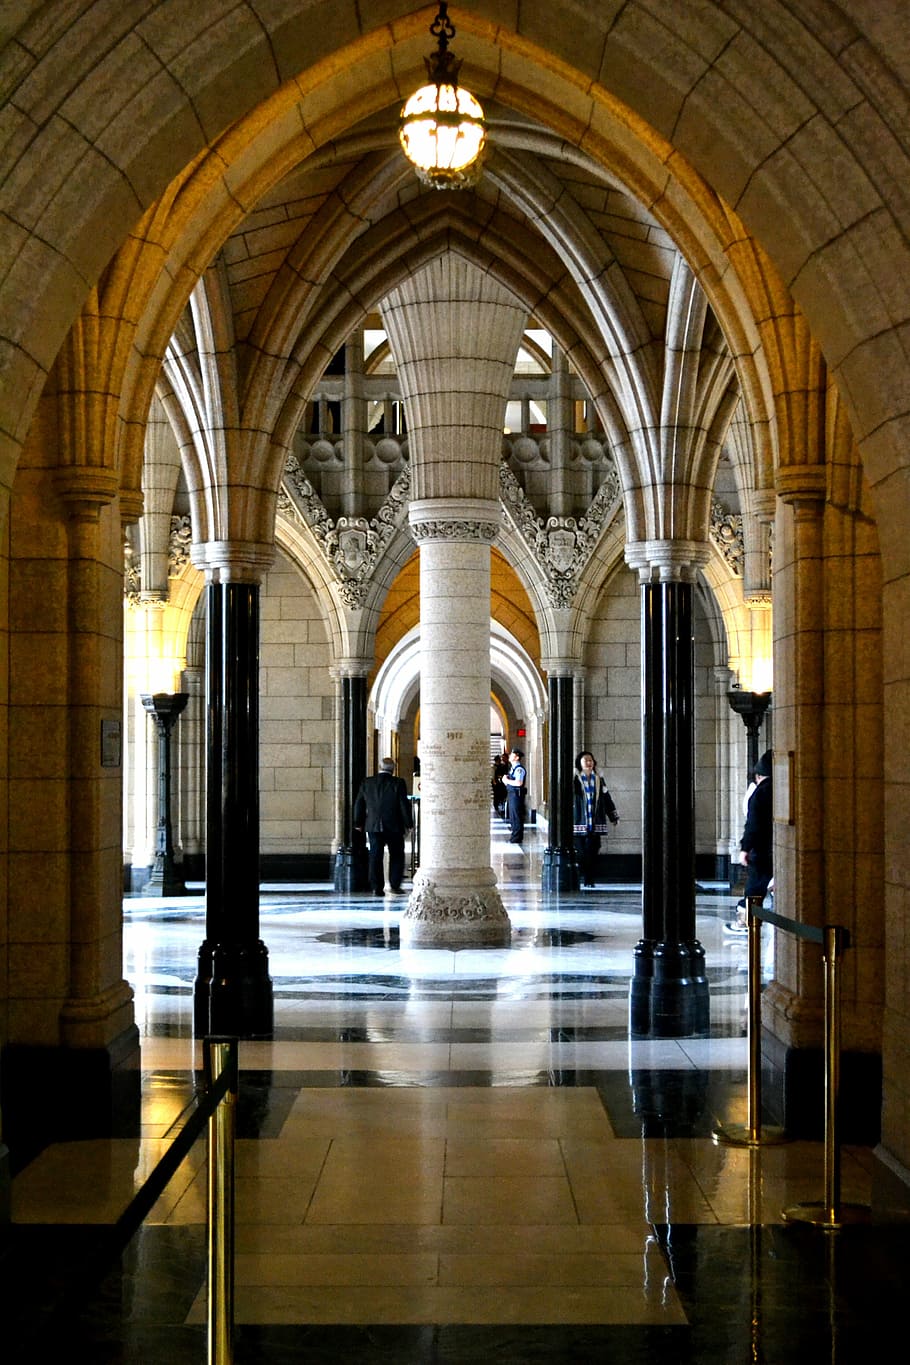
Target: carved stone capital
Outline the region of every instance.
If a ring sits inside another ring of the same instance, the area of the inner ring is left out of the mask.
[[[827,471],[824,465],[798,465],[779,468],[775,474],[775,491],[782,500],[799,508],[803,504],[821,504],[825,500],[827,489]]]
[[[625,557],[629,567],[638,571],[640,582],[695,582],[699,568],[708,562],[711,552],[709,543],[685,540],[649,540],[626,544]]]
[[[136,524],[140,519],[144,510],[144,496],[141,490],[120,488],[119,497],[121,524],[124,528]]]
[[[498,534],[498,528],[489,522],[463,519],[452,520],[448,519],[442,520],[436,519],[412,524],[411,531],[414,540],[419,544],[431,541],[464,542],[483,542],[492,545]]]
[[[235,582],[260,584],[274,560],[276,549],[274,545],[240,541],[213,541],[192,545],[191,550],[192,562],[205,573],[207,581],[219,583]]]
[[[373,659],[348,659],[339,659],[335,664],[330,666],[329,673],[334,680],[340,680],[346,677],[367,677],[373,666]]]
[[[412,537],[418,544],[433,540],[480,542],[492,544],[498,536],[501,526],[501,512],[499,504],[485,499],[429,498],[412,501],[408,514]]]
[[[115,471],[103,468],[76,465],[58,468],[54,475],[55,490],[67,506],[70,517],[75,520],[97,522],[102,508],[115,501],[119,489],[119,478]]]

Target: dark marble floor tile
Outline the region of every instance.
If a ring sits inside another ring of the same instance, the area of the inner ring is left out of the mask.
[[[710,1137],[715,1128],[731,1111],[731,1106],[741,1102],[746,1076],[741,1071],[661,1070],[655,1070],[592,1073],[617,1137],[658,1137],[677,1138]]]
[[[297,1094],[297,1088],[252,1082],[247,1073],[241,1073],[236,1110],[236,1137],[241,1138],[273,1138],[280,1134]]]
[[[786,1226],[748,1227],[676,1226],[655,1228],[691,1326],[690,1347],[693,1361],[753,1361],[770,1365],[804,1362],[808,1365],[856,1365],[877,1345],[903,1337],[910,1261],[910,1227],[846,1227],[835,1233],[799,1224]]]
[[[183,1335],[182,1324],[205,1276],[205,1229],[197,1226],[142,1227],[121,1253],[111,1227],[15,1225],[6,1230],[2,1267],[4,1309],[2,1342],[4,1363],[54,1359],[64,1349],[66,1359],[92,1361],[166,1361],[169,1365],[200,1358],[198,1338],[195,1343],[196,1355],[175,1353],[172,1338]],[[129,1338],[140,1323],[145,1331],[162,1339],[161,1354],[130,1354]]]
[[[359,1365],[467,1365],[496,1361],[498,1365],[557,1365],[593,1361],[633,1365],[855,1365],[879,1344],[901,1341],[910,1257],[910,1225],[847,1228],[834,1235],[800,1225],[758,1228],[667,1225],[654,1228],[669,1275],[685,1309],[689,1325],[671,1328],[586,1326],[290,1327],[240,1325],[234,1334],[237,1365],[355,1362]],[[205,1329],[184,1326],[186,1313],[203,1280],[205,1247],[201,1227],[144,1227],[123,1255],[90,1285],[91,1272],[104,1259],[104,1229],[17,1227],[7,1240],[2,1265],[5,1286],[4,1361],[23,1363],[65,1352],[67,1358],[99,1362],[180,1365],[205,1358]]]

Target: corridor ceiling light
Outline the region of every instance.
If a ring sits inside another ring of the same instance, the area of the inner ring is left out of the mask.
[[[455,36],[455,28],[448,17],[446,0],[442,1],[429,31],[438,41],[437,50],[425,59],[429,82],[411,95],[401,111],[399,137],[404,154],[414,166],[419,179],[425,184],[438,189],[471,187],[479,180],[486,133],[482,107],[471,92],[457,84],[461,63],[448,48],[449,41]]]

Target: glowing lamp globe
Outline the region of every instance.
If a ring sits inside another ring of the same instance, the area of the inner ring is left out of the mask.
[[[435,188],[464,188],[474,184],[479,179],[486,134],[482,106],[471,92],[458,84],[458,74],[461,64],[448,49],[448,42],[456,32],[447,15],[447,3],[442,3],[429,32],[438,39],[438,50],[425,60],[429,82],[412,94],[401,111],[399,137],[402,149],[422,182]]]

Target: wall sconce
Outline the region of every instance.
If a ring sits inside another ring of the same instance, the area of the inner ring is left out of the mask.
[[[758,739],[761,726],[772,697],[772,692],[756,693],[734,688],[727,695],[730,706],[742,718],[747,730],[748,780],[752,781],[759,756],[758,749]]]
[[[479,180],[486,133],[482,107],[472,93],[457,83],[461,63],[447,47],[456,30],[448,17],[446,0],[442,0],[436,17],[429,31],[438,41],[437,50],[425,59],[429,83],[421,87],[410,96],[400,113],[399,138],[403,150],[422,183],[437,189],[470,187]]]
[[[188,693],[141,694],[142,705],[155,722],[159,737],[158,766],[158,816],[155,859],[149,879],[142,889],[144,895],[172,896],[188,894],[182,874],[175,861],[172,833],[171,804],[171,732],[189,700]]]

